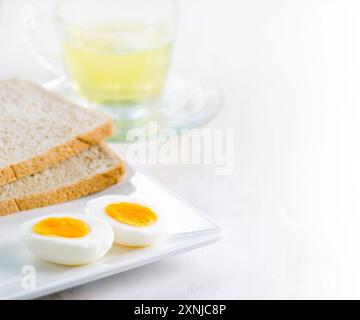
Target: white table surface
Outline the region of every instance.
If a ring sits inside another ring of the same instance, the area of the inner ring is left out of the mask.
[[[306,298],[360,298],[360,24],[360,2],[347,0],[196,0],[180,0],[182,19],[174,64],[179,68],[191,66],[204,70],[222,86],[226,101],[223,111],[207,126],[213,128],[234,128],[236,133],[236,170],[232,176],[216,176],[212,167],[201,166],[159,165],[137,166],[142,170],[202,210],[224,227],[226,235],[222,242],[141,268],[53,295],[48,299],[161,299]],[[0,16],[0,77],[15,76],[41,81],[47,76],[26,51],[21,41],[19,27],[19,9],[22,4],[34,3],[43,4],[49,1],[4,0],[3,12]],[[118,144],[119,153],[124,154],[127,146]]]

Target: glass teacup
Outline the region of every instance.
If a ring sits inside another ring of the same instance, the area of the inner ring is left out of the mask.
[[[146,135],[149,128],[170,128],[178,131],[199,126],[213,117],[221,107],[221,97],[217,89],[207,83],[197,81],[198,71],[191,69],[191,74],[185,77],[171,74],[170,68],[178,14],[175,0],[58,0],[55,7],[55,14],[50,20],[38,18],[40,6],[28,11],[28,18],[25,24],[26,36],[30,49],[39,62],[57,77],[43,85],[48,89],[53,90],[74,100],[80,104],[106,113],[112,117],[118,132],[113,138],[114,142],[128,140],[130,129],[143,129]],[[58,36],[58,42],[54,43],[54,29]]]

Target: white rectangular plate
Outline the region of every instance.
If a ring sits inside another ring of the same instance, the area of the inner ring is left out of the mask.
[[[125,182],[97,194],[63,204],[24,212],[10,216],[0,218],[0,299],[31,299],[46,295],[148,264],[160,259],[177,254],[215,242],[221,237],[221,229],[207,217],[182,201],[148,178],[138,173],[133,173]],[[170,235],[166,240],[156,245],[147,248],[133,249],[126,248],[115,245],[103,259],[94,264],[80,267],[68,267],[56,265],[36,259],[23,245],[17,235],[17,228],[21,223],[38,216],[54,213],[70,213],[74,214],[83,213],[84,204],[90,199],[107,194],[123,194],[149,199],[155,203],[159,209],[167,213],[171,222]],[[36,286],[30,289],[24,288],[27,272],[32,270],[34,266]]]

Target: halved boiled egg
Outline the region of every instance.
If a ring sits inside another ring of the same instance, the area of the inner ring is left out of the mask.
[[[19,229],[19,233],[26,247],[36,256],[49,262],[65,265],[82,265],[92,263],[103,257],[109,250],[113,244],[114,234],[112,228],[102,220],[92,216],[84,215],[55,214],[53,215],[44,216],[29,221],[21,225]]]
[[[166,235],[167,229],[167,221],[161,212],[142,200],[127,196],[113,195],[109,195],[90,200],[87,204],[85,208],[86,213],[100,218],[110,224],[114,232],[114,242],[121,245],[133,247],[141,247],[150,245],[157,241]]]

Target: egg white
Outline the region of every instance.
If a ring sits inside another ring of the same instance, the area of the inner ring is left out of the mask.
[[[133,247],[139,247],[148,246],[153,244],[166,236],[168,222],[164,215],[152,205],[143,200],[134,197],[115,195],[108,195],[106,196],[100,197],[89,201],[86,205],[85,212],[89,215],[95,216],[104,220],[111,226],[114,232],[114,241],[116,244]],[[144,226],[140,227],[128,225],[110,217],[105,211],[105,209],[109,204],[125,202],[133,203],[145,206],[151,209],[157,216],[157,221],[153,224],[149,226]]]
[[[53,214],[36,218],[26,222],[19,227],[19,234],[25,245],[34,255],[43,260],[54,263],[59,264],[72,266],[81,265],[92,263],[103,257],[109,250],[113,244],[114,236],[112,228],[102,220],[88,215],[58,214]],[[69,217],[80,220],[84,222],[89,226],[90,230],[86,236],[79,238],[70,238],[54,236],[46,236],[38,234],[33,231],[33,226],[39,222],[48,218],[55,218]]]

